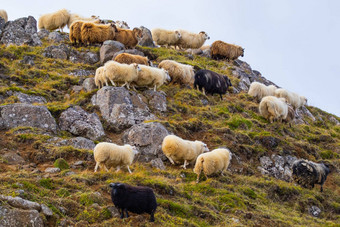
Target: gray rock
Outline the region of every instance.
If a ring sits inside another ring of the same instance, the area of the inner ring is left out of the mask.
[[[86,92],[90,92],[98,88],[97,87],[95,84],[94,78],[92,77],[89,78],[87,78],[84,80],[82,85],[84,89]]]
[[[69,176],[77,174],[76,173],[72,171],[69,171],[65,173],[64,176]]]
[[[46,168],[44,172],[47,173],[57,173],[61,171],[60,168],[54,167],[50,167]]]
[[[308,210],[309,214],[315,217],[319,217],[321,213],[321,209],[319,207],[315,206],[312,206],[308,208]]]
[[[116,207],[114,206],[110,206],[106,208],[111,212],[112,217],[113,217],[117,218],[120,217],[120,213]]]
[[[87,64],[91,64],[91,65],[96,63],[99,62],[99,57],[97,53],[91,52],[90,51],[85,53],[84,52],[83,59],[84,59],[83,62]]]
[[[100,138],[105,135],[103,127],[98,116],[94,113],[90,114],[86,112],[79,106],[74,106],[76,107],[71,107],[62,113],[59,119],[59,125],[62,130],[68,131],[77,136],[82,136],[88,138],[92,140],[96,140]]]
[[[47,102],[47,101],[44,97],[40,96],[30,95],[19,92],[14,92],[13,95],[17,97],[21,103],[25,103],[29,104],[38,103],[43,104]]]
[[[6,45],[12,44],[17,45],[21,45],[25,44],[33,46],[38,46],[42,45],[42,44],[39,37],[38,38],[36,20],[31,16],[28,17],[20,18],[14,21],[9,21],[7,22],[2,30],[3,31],[2,33],[1,42],[5,44]]]
[[[34,61],[35,57],[36,56],[25,55],[27,56],[24,56],[22,60],[20,62],[21,64],[25,64],[31,66],[35,65]]]
[[[64,44],[61,44],[56,46],[54,45],[46,47],[43,54],[44,57],[60,59],[64,59],[64,60],[68,59],[68,57],[70,53],[70,48],[69,46]]]
[[[126,53],[130,54],[137,55],[144,57],[145,56],[144,53],[136,49],[125,49],[127,50],[122,50],[117,52],[113,55],[112,60],[118,55],[122,53]]]
[[[312,119],[312,121],[315,121],[316,119],[308,109],[304,106],[300,107],[302,108],[297,109],[296,114],[297,112],[296,116],[295,120],[296,119],[298,122],[300,118],[304,124],[306,122],[303,120],[303,116],[306,116]],[[296,122],[294,121],[294,123],[298,123]]]
[[[0,37],[3,31],[3,27],[4,28],[6,23],[4,19],[5,18],[0,17]]]
[[[80,70],[76,70],[70,73],[70,75],[79,76],[81,77],[86,76],[95,75],[95,71],[94,70],[90,70],[78,69]]]
[[[83,86],[77,85],[76,85],[72,87],[72,92],[78,94],[76,93],[80,93],[83,89]]]
[[[165,170],[166,168],[162,160],[163,159],[157,158],[152,160],[151,159],[151,163],[150,161],[152,167],[162,170]]]
[[[37,34],[40,39],[42,39],[46,37],[48,37],[50,32],[49,31],[45,29],[41,29]]]
[[[275,178],[289,182],[292,178],[292,174],[291,169],[292,165],[297,158],[289,155],[285,156],[282,156],[274,154],[270,158],[266,156],[262,156],[260,159],[260,164],[262,165],[257,167],[259,171],[260,171],[262,175],[267,175],[275,177]]]
[[[90,140],[83,137],[74,137],[76,138],[67,139],[60,141],[56,143],[56,146],[73,146],[74,148],[81,149],[93,150],[95,146],[94,142]]]
[[[104,42],[100,49],[100,60],[101,64],[103,64],[107,61],[112,60],[113,55],[117,52],[122,50],[125,49],[124,45],[118,41],[108,40]]]
[[[10,205],[13,207],[22,209],[31,210],[35,210],[40,211],[41,209],[41,205],[38,203],[23,199],[19,197],[15,197],[7,196],[0,195],[0,200],[5,201]]]
[[[169,135],[169,133],[165,127],[161,124],[157,122],[151,122],[149,123],[144,123],[132,126],[132,127],[124,132],[123,138],[123,142],[136,146],[141,154],[139,155],[138,160],[144,162],[148,162],[156,158],[160,158],[163,160],[167,160],[161,149],[161,145],[163,140],[165,136]]]
[[[95,98],[91,99],[93,104],[99,107],[102,116],[108,123],[110,129],[116,132],[119,132],[136,124],[139,124],[146,120],[150,120],[155,119],[155,115],[151,114],[148,108],[143,109],[138,106],[134,105],[132,98],[128,90],[122,87],[110,87],[106,86],[99,90],[96,95]]]
[[[64,37],[58,32],[54,31],[50,33],[49,32],[48,39],[51,41],[56,42],[60,42],[64,40]]]
[[[265,156],[262,156],[260,159],[261,166],[266,169],[267,169],[272,166],[273,162],[272,161],[269,157]]]
[[[46,216],[52,216],[53,214],[52,210],[45,205],[43,204],[41,204],[41,212]]]
[[[149,106],[150,104],[151,109],[162,112],[166,112],[167,110],[167,103],[166,96],[161,92],[156,91],[152,90],[147,90],[142,93],[147,97],[148,101]]]
[[[337,125],[340,125],[340,123],[334,116],[330,116],[329,118],[329,122],[330,120],[333,124]]]
[[[17,154],[13,152],[8,152],[10,153],[6,153],[1,157],[8,163],[6,164],[12,165],[21,164],[25,163],[25,161],[22,157]]]
[[[30,210],[10,209],[6,208],[2,206],[0,206],[0,226],[5,227],[21,226],[34,227],[44,227],[44,223],[42,218],[37,210]]]
[[[22,126],[34,127],[39,128],[56,133],[58,129],[55,119],[53,118],[51,114],[45,106],[37,106],[29,104],[10,104],[8,105],[0,106],[0,128],[9,129],[17,127]]]
[[[151,32],[149,29],[143,26],[140,27],[140,28],[142,31],[142,36],[143,36],[141,40],[138,43],[138,45],[143,46],[151,47],[155,47],[155,44],[154,44]]]

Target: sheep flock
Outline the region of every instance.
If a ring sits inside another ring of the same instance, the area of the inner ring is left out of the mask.
[[[194,66],[171,59],[164,59],[158,64],[147,57],[128,53],[120,53],[112,59],[106,62],[95,70],[94,81],[98,89],[108,86],[120,86],[135,90],[146,88],[150,88],[156,91],[163,85],[177,83],[181,86],[199,90],[205,95],[220,94],[221,102],[225,101],[222,95],[232,94],[231,90],[232,84],[230,78],[226,75],[206,69],[195,70]],[[107,40],[113,40],[122,43],[126,49],[134,49],[143,37],[141,29],[136,27],[131,29],[125,21],[113,21],[107,22],[96,16],[84,17],[64,9],[58,11],[41,15],[38,21],[38,28],[52,31],[58,29],[62,31],[65,26],[69,26],[69,39],[72,45],[101,45]],[[214,175],[225,174],[230,164],[232,157],[232,152],[228,148],[216,147],[211,151],[203,141],[196,141],[187,140],[176,135],[167,135],[162,142],[161,149],[164,155],[172,165],[180,164],[185,169],[190,165],[197,176],[196,184],[200,182],[202,174],[207,178]],[[300,108],[307,104],[307,98],[284,88],[280,88],[272,84],[264,84],[258,81],[252,81],[247,92],[249,98],[258,104],[258,112],[270,124],[276,121],[280,123],[290,123],[294,121]],[[175,49],[193,49],[210,50],[212,59],[232,61],[244,56],[244,48],[218,40],[214,42],[209,46],[203,46],[206,40],[210,39],[208,33],[203,31],[195,33],[181,29],[171,30],[160,28],[153,28],[151,32],[154,43],[157,46]],[[121,183],[111,183],[111,197],[114,204],[119,210],[121,218],[128,217],[128,211],[135,213],[150,213],[150,221],[154,221],[154,216],[157,206],[155,194],[151,188],[145,187],[136,187]],[[111,142],[100,142],[95,147],[93,153],[95,164],[94,172],[101,171],[110,171],[110,168],[115,168],[119,172],[122,167],[126,167],[129,173],[133,174],[130,168],[139,153],[137,148],[132,144],[119,145]],[[315,184],[321,184],[321,191],[329,170],[325,165],[301,160],[293,165],[294,180],[303,186],[313,188]],[[0,9],[0,17],[8,20],[6,11]]]

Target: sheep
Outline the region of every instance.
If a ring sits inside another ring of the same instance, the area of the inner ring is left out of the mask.
[[[226,94],[227,91],[229,86],[233,86],[230,80],[227,76],[218,74],[218,73],[208,70],[200,70],[198,71],[197,71],[194,77],[194,88],[196,88],[202,91],[204,91],[203,92],[205,96],[205,92],[212,95],[215,93],[220,94],[220,97],[222,101],[222,94]]]
[[[136,81],[138,77],[138,73],[141,69],[139,65],[135,64],[135,63],[130,65],[126,64],[122,64],[111,60],[111,61],[106,62],[104,66],[104,74],[106,78],[110,80],[113,86],[116,86],[115,82],[126,82],[121,86],[127,86],[128,89],[130,89],[130,83]]]
[[[151,62],[149,60],[147,57],[143,57],[139,55],[135,55],[127,53],[120,53],[122,54],[118,54],[114,59],[114,61],[121,63],[127,64],[131,64],[133,63],[145,65],[149,66]]]
[[[99,89],[104,86],[104,82],[105,83],[107,87],[108,85],[107,79],[104,73],[104,68],[103,66],[98,68],[97,67],[95,74],[94,81],[95,79],[95,84]]]
[[[152,32],[152,37],[156,45],[164,46],[168,47],[169,46],[175,45],[181,38],[181,33],[178,31],[167,30],[158,28],[154,29],[152,29],[151,34]]]
[[[130,29],[130,28],[127,23],[128,22],[122,21],[116,21],[115,23],[118,28],[125,29]]]
[[[98,21],[96,20],[100,21],[99,18],[99,16],[95,16],[93,15],[89,18],[83,17],[77,14],[70,14],[70,16],[67,26],[69,29],[70,27],[75,21],[91,22]]]
[[[288,112],[288,105],[286,104],[286,100],[283,98],[278,98],[274,96],[267,96],[263,98],[262,99],[259,105],[259,111],[261,115],[270,121],[271,124],[275,120],[279,120],[281,123],[283,119],[286,119]]]
[[[295,110],[296,110],[301,107],[307,104],[307,98],[303,96],[301,96],[293,92],[291,92],[285,89],[281,88],[275,90],[275,96],[281,98],[285,98],[289,104],[291,104]]]
[[[124,44],[125,47],[129,49],[134,48],[142,37],[142,33],[141,29],[137,28],[135,28],[132,30],[117,28],[116,34],[114,38],[114,40]]]
[[[196,183],[199,183],[199,179],[202,172],[202,170],[204,174],[207,179],[207,176],[212,174],[215,173],[221,172],[221,175],[224,176],[224,173],[227,169],[232,158],[232,154],[231,153],[228,149],[224,148],[220,148],[206,153],[200,154],[197,158],[193,171],[197,174],[197,178]]]
[[[59,28],[61,31],[62,32],[64,27],[67,25],[70,17],[70,13],[65,9],[62,9],[58,11],[53,13],[45,14],[39,17],[38,26],[39,29],[54,30]]]
[[[175,61],[171,60],[163,60],[163,61],[159,63],[158,67],[167,70],[171,78],[171,83],[178,82],[184,84],[188,84],[192,86],[194,82],[194,75],[195,75],[194,71],[193,66],[189,65],[181,64]]]
[[[211,46],[210,51],[211,49],[211,57],[214,59],[221,59],[219,58],[230,60],[234,60],[238,58],[240,56],[244,57],[244,48],[243,48],[239,46],[227,43],[224,42],[219,40],[220,41],[215,41]]]
[[[74,44],[78,44],[82,43],[81,31],[82,25],[87,21],[83,21],[79,20],[78,21],[74,21],[70,26],[69,38],[71,43]],[[91,22],[98,24],[101,23],[101,20],[98,19]]]
[[[275,90],[278,88],[273,85],[271,85],[267,86],[261,83],[257,82],[252,82],[249,88],[248,93],[250,95],[257,98],[259,102],[263,97],[268,96],[274,96],[275,94]]]
[[[184,162],[184,163],[181,167],[185,168],[186,170],[186,166],[190,163],[194,163],[197,157],[201,154],[205,152],[208,152],[209,150],[206,144],[200,141],[193,141],[185,140],[177,136],[173,135],[168,135],[163,139],[162,146],[162,150],[165,155],[174,166],[176,162],[177,163],[181,163]]]
[[[138,73],[137,81],[136,79],[133,83],[133,84],[140,87],[148,87],[153,86],[155,91],[161,86],[171,80],[171,79],[167,71],[163,69],[160,69],[153,67],[143,65],[139,65],[140,69]]]
[[[329,167],[323,163],[316,163],[311,161],[300,159],[294,162],[292,166],[292,177],[294,181],[303,187],[311,189],[314,188],[314,184],[320,184],[321,186],[320,191],[323,192],[323,185],[325,182],[330,171]]]
[[[284,119],[282,120],[286,123],[289,123],[290,128],[291,126],[291,122],[294,120],[295,116],[295,112],[291,104],[287,104],[288,106],[288,110],[287,117]]]
[[[179,30],[181,37],[175,45],[179,47],[180,49],[185,48],[197,49],[199,48],[203,45],[206,40],[210,39],[210,38],[206,32],[202,31],[198,34],[193,33],[183,30]]]
[[[120,146],[113,143],[104,142],[100,142],[102,143],[99,143],[95,146],[93,154],[94,154],[94,159],[96,163],[95,167],[94,172],[96,172],[99,166],[107,171],[109,171],[106,165],[110,166],[117,167],[116,173],[118,171],[119,171],[121,166],[126,166],[130,174],[132,173],[129,167],[132,163],[136,154],[138,154],[136,147],[126,144],[124,146]]]
[[[112,23],[108,24],[97,24],[90,22],[84,22],[81,28],[81,39],[85,44],[102,43],[107,40],[113,40],[115,36],[117,30],[116,26]]]
[[[110,187],[112,188],[111,193],[111,198],[116,208],[117,207],[121,214],[120,218],[123,219],[124,217],[124,210],[128,219],[128,211],[139,214],[146,213],[150,214],[150,222],[154,222],[154,214],[156,210],[157,206],[156,198],[154,193],[152,189],[148,187],[143,186],[139,186],[135,187],[130,185],[116,182],[118,183],[110,183]]]
[[[8,16],[6,11],[4,10],[0,10],[0,17],[1,17],[5,20],[5,24],[8,20]]]

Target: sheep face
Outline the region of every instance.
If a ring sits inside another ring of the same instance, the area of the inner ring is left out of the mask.
[[[136,146],[132,146],[132,151],[134,155],[136,155],[140,152],[138,151]]]
[[[125,189],[125,185],[120,183],[110,183],[110,185],[109,185],[112,189],[112,193],[114,196],[118,196],[120,194],[121,190],[124,190]]]
[[[307,105],[307,98],[303,96],[302,96],[299,98],[303,101],[302,102],[303,105]]]
[[[207,33],[204,32],[204,31],[200,31],[202,32],[198,33],[204,35],[204,39],[206,40],[210,39],[210,38]]]
[[[168,71],[165,71],[166,75],[166,81],[169,82],[171,81],[171,77],[169,75]]]
[[[175,31],[176,34],[178,39],[182,39],[180,38],[182,37],[179,31]]]
[[[206,144],[203,143],[203,153],[208,152],[209,152],[209,150]]]
[[[233,86],[230,80],[227,76],[223,76],[225,80],[227,85],[229,86]]]
[[[242,49],[242,53],[241,56],[244,57],[244,52],[245,48],[240,48]]]
[[[133,31],[135,35],[135,36],[139,42],[143,37],[142,30],[138,28],[134,28]]]
[[[138,74],[141,70],[141,69],[138,64],[134,63],[132,64],[135,69],[136,69],[136,70]]]

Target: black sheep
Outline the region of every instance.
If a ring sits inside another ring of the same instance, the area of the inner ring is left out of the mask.
[[[127,184],[121,183],[112,183],[109,185],[112,189],[111,194],[111,199],[114,204],[119,210],[121,214],[121,218],[124,218],[124,210],[126,213],[126,217],[129,217],[128,211],[139,214],[146,213],[150,214],[150,222],[154,222],[154,214],[156,210],[157,206],[156,199],[155,195],[152,189],[148,187],[136,186],[138,187],[131,186]]]
[[[323,189],[323,185],[327,178],[327,176],[330,172],[330,171],[329,167],[322,163],[313,163],[315,162],[300,159],[300,160],[295,161],[292,166],[293,173],[292,174],[293,179],[300,185],[306,188],[310,189],[314,188],[314,184],[320,184],[321,186],[320,190],[322,193]]]
[[[200,70],[196,72],[195,76],[194,87],[196,88],[198,87],[205,95],[205,92],[212,95],[216,93],[220,95],[222,101],[222,94],[226,94],[227,90],[229,86],[232,86],[231,82],[227,76],[218,74],[218,73],[208,70]]]

